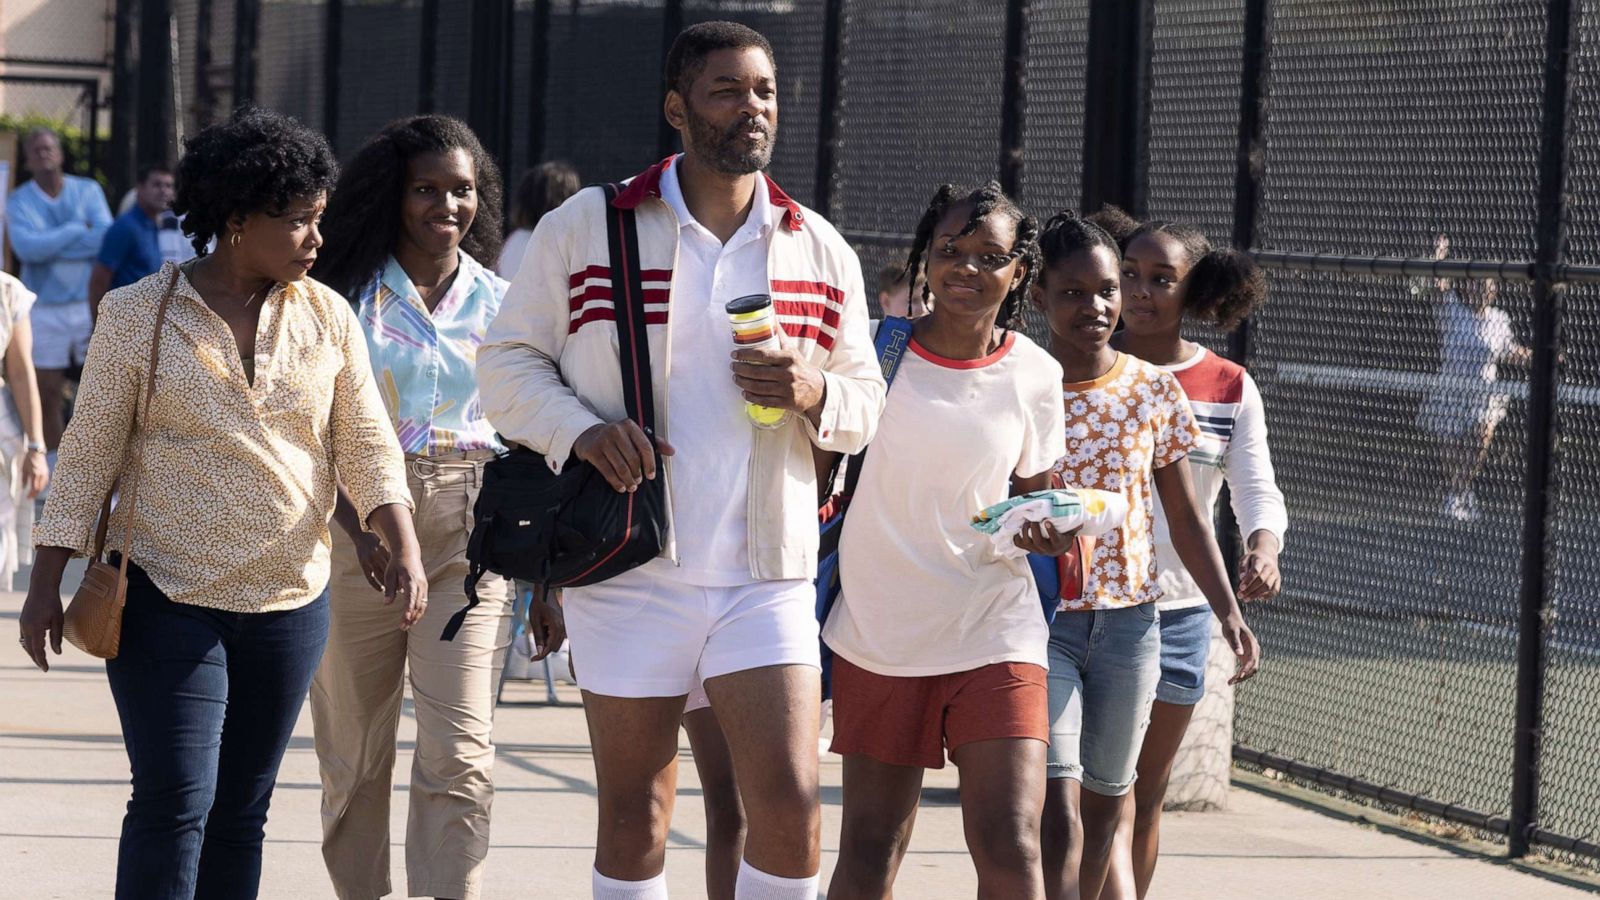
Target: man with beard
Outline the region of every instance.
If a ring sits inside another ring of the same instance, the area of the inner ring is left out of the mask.
[[[684,30],[667,55],[665,115],[686,149],[634,178],[612,204],[636,210],[658,433],[646,436],[623,411],[602,190],[585,189],[538,223],[527,257],[477,358],[481,395],[489,419],[503,437],[544,453],[555,468],[574,456],[595,466],[619,492],[665,477],[671,515],[668,548],[661,558],[596,586],[566,591],[567,625],[591,734],[600,809],[593,889],[598,900],[666,898],[663,857],[675,790],[678,727],[687,696],[700,681],[726,737],[749,827],[735,895],[742,898],[815,898],[819,863],[818,758],[819,661],[813,585],[817,551],[817,489],[812,449],[854,453],[871,439],[886,391],[868,335],[866,300],[857,256],[831,226],[789,198],[762,171],[770,161],[777,124],[776,74],[771,47],[761,35],[741,25],[712,21]],[[724,306],[733,298],[771,293],[783,336],[777,348],[735,351]],[[776,429],[755,429],[743,402],[791,411]],[[657,473],[651,440],[665,459]]]

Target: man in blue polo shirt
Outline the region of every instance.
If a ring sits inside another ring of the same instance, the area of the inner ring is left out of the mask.
[[[140,169],[134,205],[116,219],[107,230],[91,273],[88,291],[91,315],[97,314],[99,302],[106,292],[135,282],[157,271],[164,260],[160,237],[164,217],[172,216],[168,209],[174,196],[174,176],[164,165],[149,165]]]

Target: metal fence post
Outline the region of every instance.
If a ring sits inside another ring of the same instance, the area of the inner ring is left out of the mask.
[[[1020,197],[1024,165],[1027,59],[1027,28],[1030,0],[1007,0],[1005,21],[1005,64],[1002,100],[998,178],[1000,185],[1011,197]]]
[[[113,196],[119,196],[133,185],[135,174],[133,123],[139,100],[135,87],[138,72],[136,49],[133,44],[133,0],[117,0],[114,10],[114,48],[111,90],[111,140],[105,169]]]
[[[89,97],[88,112],[85,132],[88,161],[88,170],[86,174],[91,178],[96,177],[96,170],[101,168],[104,162],[100,157],[101,150],[98,133],[98,118],[100,106],[100,83],[98,79],[94,79],[86,86]]]
[[[531,165],[541,162],[544,158],[546,134],[545,123],[550,54],[551,0],[535,0],[532,13],[532,49],[530,62],[529,121],[527,137],[528,145],[527,161]]]
[[[1145,213],[1147,187],[1151,49],[1154,18],[1154,0],[1091,0],[1088,33],[1088,56],[1086,68],[1081,208],[1090,212],[1108,203],[1118,205],[1137,217]]]
[[[832,219],[832,182],[838,138],[838,104],[840,88],[844,0],[825,0],[823,45],[819,88],[818,131],[813,207],[826,218]]]
[[[1259,227],[1259,203],[1265,171],[1265,134],[1268,87],[1267,75],[1270,47],[1271,0],[1246,0],[1242,58],[1240,106],[1233,221],[1232,246],[1247,253],[1256,244]],[[1228,565],[1230,580],[1237,583],[1237,569],[1232,564],[1243,556],[1237,521],[1233,513],[1230,489],[1225,484],[1216,516],[1216,532],[1220,551]],[[1244,366],[1249,356],[1252,323],[1247,317],[1228,337],[1227,357]]]
[[[439,4],[438,0],[422,0],[420,38],[418,61],[418,95],[417,112],[423,114],[433,113],[435,108],[436,81],[435,77]]]
[[[1258,238],[1259,203],[1265,171],[1265,133],[1268,90],[1267,72],[1269,63],[1271,0],[1246,0],[1242,66],[1240,107],[1232,238],[1233,247],[1242,251],[1253,250]],[[1247,321],[1235,334],[1235,339],[1248,333]],[[1236,361],[1244,362],[1244,352],[1235,356]]]
[[[661,78],[670,48],[683,28],[683,0],[666,0],[663,7],[662,24],[662,45],[660,61],[656,74],[656,78]],[[658,103],[658,142],[656,158],[660,159],[675,153],[678,148],[678,136],[676,131],[667,121]],[[663,80],[660,95],[663,104],[669,87]]]
[[[477,0],[471,22],[471,65],[469,75],[468,122],[504,171],[510,167],[510,87],[504,76],[511,66],[515,18],[514,0]]]
[[[235,108],[255,101],[259,36],[260,0],[235,0],[235,25],[233,55],[233,104]]]
[[[1525,855],[1538,827],[1547,630],[1551,599],[1546,580],[1548,557],[1548,522],[1556,437],[1560,330],[1566,287],[1558,271],[1566,250],[1569,76],[1569,58],[1574,49],[1574,0],[1550,0],[1545,63],[1532,319],[1532,359],[1529,377],[1528,441],[1521,565],[1517,659],[1515,738],[1508,851],[1513,858]]]
[[[172,100],[174,87],[172,83],[173,58],[171,36],[171,0],[144,0],[140,9],[138,36],[139,44],[137,74],[137,114],[133,116],[135,133],[134,156],[136,161],[167,161],[172,164],[175,106]]]
[[[215,0],[198,0],[196,7],[196,26],[194,38],[194,58],[191,62],[194,81],[193,115],[196,128],[206,128],[216,120],[217,97],[211,80],[213,23]],[[171,5],[167,4],[169,19]],[[182,93],[179,89],[178,96],[181,100]]]
[[[327,0],[325,15],[323,88],[323,118],[322,129],[330,145],[338,152],[339,93],[341,81],[343,0]]]

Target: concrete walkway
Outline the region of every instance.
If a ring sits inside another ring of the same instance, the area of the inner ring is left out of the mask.
[[[127,794],[127,765],[102,666],[70,648],[47,676],[34,671],[14,644],[20,594],[0,594],[0,898],[22,900],[110,897],[121,811]],[[1427,842],[1399,837],[1236,787],[1226,814],[1173,814],[1164,832],[1165,851],[1152,896],[1158,898],[1452,898],[1577,898],[1590,893]],[[543,684],[511,684],[496,721],[498,794],[485,898],[587,898],[595,827],[593,775],[581,708],[530,705],[544,696]],[[314,900],[333,896],[319,857],[318,779],[308,713],[303,715],[282,771],[269,824],[262,897]],[[930,774],[910,854],[901,871],[896,895],[904,900],[973,897],[977,886],[963,842],[953,769]],[[685,744],[678,805],[668,856],[669,881],[675,898],[701,898],[704,830],[698,788]],[[824,848],[837,847],[841,769],[836,757],[823,757]],[[406,718],[396,779],[393,834],[404,835],[404,800],[414,724]],[[835,859],[824,856],[824,885]],[[404,872],[396,865],[395,884],[404,886]],[[576,700],[575,690],[564,686],[564,700]]]

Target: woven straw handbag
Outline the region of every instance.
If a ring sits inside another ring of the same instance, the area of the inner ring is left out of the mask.
[[[109,489],[102,505],[96,531],[93,555],[83,579],[64,613],[63,635],[68,642],[89,655],[104,659],[115,658],[119,652],[122,621],[128,581],[129,547],[134,518],[137,510],[140,474],[143,459],[144,439],[141,433],[128,468],[129,480],[125,493],[128,514],[121,542],[119,565],[113,566],[103,557],[116,485]],[[147,416],[153,396],[162,327],[178,276],[175,266],[172,277],[158,308],[141,408]],[[136,409],[134,421],[136,429],[140,411]]]

